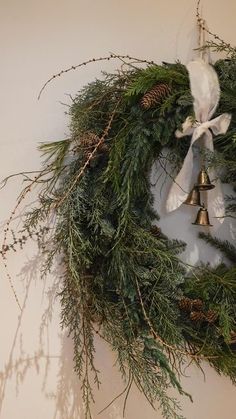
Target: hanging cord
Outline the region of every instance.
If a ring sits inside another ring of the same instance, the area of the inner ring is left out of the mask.
[[[204,62],[209,63],[210,61],[210,53],[209,48],[202,48],[206,46],[209,30],[208,31],[206,20],[202,18],[202,12],[200,12],[200,8],[201,0],[198,0],[197,5],[196,14],[198,30],[198,44],[199,58],[201,58]],[[200,149],[199,153],[200,169],[205,168],[205,164],[206,162],[204,157],[204,153],[202,152],[205,146],[204,135],[203,136],[199,141]],[[205,192],[203,192],[203,200],[206,206],[208,206],[208,194]]]
[[[203,48],[205,47],[208,40],[209,29],[208,29],[207,25],[206,20],[202,18],[200,10],[200,6],[201,0],[198,0],[196,12],[196,16],[198,29],[198,45],[199,55],[201,59],[208,63],[210,60],[210,55],[209,48]]]

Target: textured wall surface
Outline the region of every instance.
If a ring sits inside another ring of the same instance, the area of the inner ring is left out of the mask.
[[[65,103],[69,103],[68,95],[73,95],[85,83],[99,76],[101,68],[109,71],[115,68],[115,63],[100,65],[96,64],[76,72],[70,73],[50,84],[39,102],[36,97],[43,83],[55,72],[92,57],[106,55],[110,52],[128,54],[158,61],[173,61],[179,58],[185,63],[194,56],[193,48],[197,45],[195,21],[195,0],[30,0],[0,0],[0,133],[0,178],[25,170],[38,170],[41,161],[36,149],[38,142],[65,138],[68,133]],[[71,340],[67,338],[66,332],[60,329],[60,303],[55,299],[59,278],[56,272],[44,281],[39,279],[36,246],[28,245],[24,251],[9,255],[9,268],[24,311],[20,314],[11,292],[4,269],[1,263],[0,295],[0,419],[82,419],[81,410],[80,385],[73,371],[73,352]],[[200,371],[191,366],[183,379],[186,390],[194,395],[194,405],[187,400],[181,400],[184,414],[189,419],[236,419],[235,401],[236,391],[227,379],[218,377],[214,371],[206,367],[206,382]],[[97,394],[93,417],[104,419],[122,419],[122,400],[118,400],[101,415],[97,414],[108,402],[122,390],[122,385],[114,363],[114,356],[102,342],[97,341],[97,366],[103,372],[101,393]],[[221,256],[196,241],[196,232],[190,223],[191,212],[185,208],[174,215],[164,216],[162,222],[163,230],[172,237],[178,237],[190,243],[185,256],[192,264],[202,259],[214,262]],[[204,0],[203,4],[205,16],[211,29],[226,40],[236,44],[236,31],[235,26],[236,4],[234,0],[219,2]],[[161,418],[160,413],[152,410],[134,388],[127,405],[126,419]],[[0,196],[0,220],[2,229],[22,184],[22,179],[12,178]],[[234,238],[233,226],[227,222],[218,233],[221,237]],[[18,211],[15,222],[16,227],[20,216]],[[159,191],[155,191],[158,202]]]

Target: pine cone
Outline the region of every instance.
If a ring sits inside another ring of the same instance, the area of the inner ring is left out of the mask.
[[[195,309],[197,311],[202,311],[204,304],[202,300],[200,299],[196,299],[192,300],[192,305],[193,309]]]
[[[197,322],[205,320],[205,316],[203,312],[196,311],[192,311],[190,314],[190,319],[195,322]]]
[[[155,237],[160,237],[161,233],[161,229],[155,225],[153,225],[150,230],[152,235]]]
[[[208,310],[205,316],[207,322],[211,324],[215,322],[217,320],[218,316],[218,315],[215,311],[210,309],[211,310]]]
[[[85,148],[91,148],[95,146],[98,143],[99,139],[99,138],[95,133],[91,132],[87,132],[80,138],[79,142],[79,146]]]
[[[192,310],[192,301],[191,299],[187,297],[183,297],[179,302],[179,305],[180,309],[184,311],[189,312]]]
[[[146,110],[151,108],[160,103],[162,103],[165,98],[170,94],[171,90],[167,83],[160,83],[156,85],[150,90],[145,93],[140,102],[141,107]]]

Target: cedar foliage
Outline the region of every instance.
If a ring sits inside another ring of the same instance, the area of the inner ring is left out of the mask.
[[[134,383],[153,406],[158,400],[164,418],[182,418],[177,401],[168,395],[168,387],[173,386],[182,394],[186,394],[182,388],[179,379],[182,363],[189,358],[198,365],[205,358],[219,373],[229,376],[235,383],[236,371],[236,357],[230,346],[230,333],[235,332],[236,308],[236,290],[235,267],[229,271],[224,265],[213,269],[202,267],[192,275],[187,275],[184,264],[177,256],[186,246],[178,240],[170,240],[158,230],[158,234],[153,234],[153,224],[158,223],[158,216],[154,210],[149,174],[155,160],[162,158],[162,147],[169,148],[174,171],[181,164],[189,146],[189,137],[176,142],[174,134],[188,115],[193,114],[188,75],[184,65],[166,63],[161,66],[151,65],[144,69],[132,69],[115,74],[104,74],[103,79],[95,81],[84,87],[73,100],[70,110],[71,124],[71,136],[67,140],[40,145],[46,160],[40,180],[42,187],[37,206],[25,216],[25,229],[32,234],[40,225],[50,223],[50,228],[39,243],[45,255],[42,273],[50,272],[54,258],[60,256],[63,269],[63,281],[60,295],[62,307],[62,325],[67,328],[74,341],[75,369],[81,378],[86,417],[91,418],[91,403],[93,399],[93,382],[100,386],[100,374],[96,367],[94,337],[96,333],[108,342],[117,356],[117,362],[125,383],[125,405],[131,387]],[[171,93],[154,109],[142,110],[139,105],[141,96],[159,82],[166,83],[171,87]],[[225,137],[219,138],[216,142],[217,153],[225,160],[229,150],[235,150],[236,118],[233,117],[230,130]],[[184,297],[203,302],[206,315],[201,316],[202,322],[193,322],[189,313],[181,310],[179,303]],[[220,62],[215,65],[219,74],[223,91],[220,112],[228,110],[231,96],[224,70],[225,62]],[[203,321],[211,309],[218,314],[215,322]],[[102,138],[106,131],[102,147],[96,147],[97,139]],[[234,179],[235,174],[232,169],[229,180]]]

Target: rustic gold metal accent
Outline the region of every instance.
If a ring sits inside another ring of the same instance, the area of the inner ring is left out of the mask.
[[[205,168],[202,168],[200,172],[199,173],[198,178],[197,185],[196,185],[200,191],[209,190],[210,190],[216,187],[212,184],[209,177],[207,172]]]
[[[196,220],[193,224],[192,222],[193,225],[208,226],[213,226],[210,224],[208,212],[204,205],[199,209],[199,210],[197,214]]]
[[[187,198],[184,203],[184,204],[188,205],[197,206],[201,206],[200,193],[200,191],[198,187],[196,186],[194,186],[192,190],[189,194]]]

